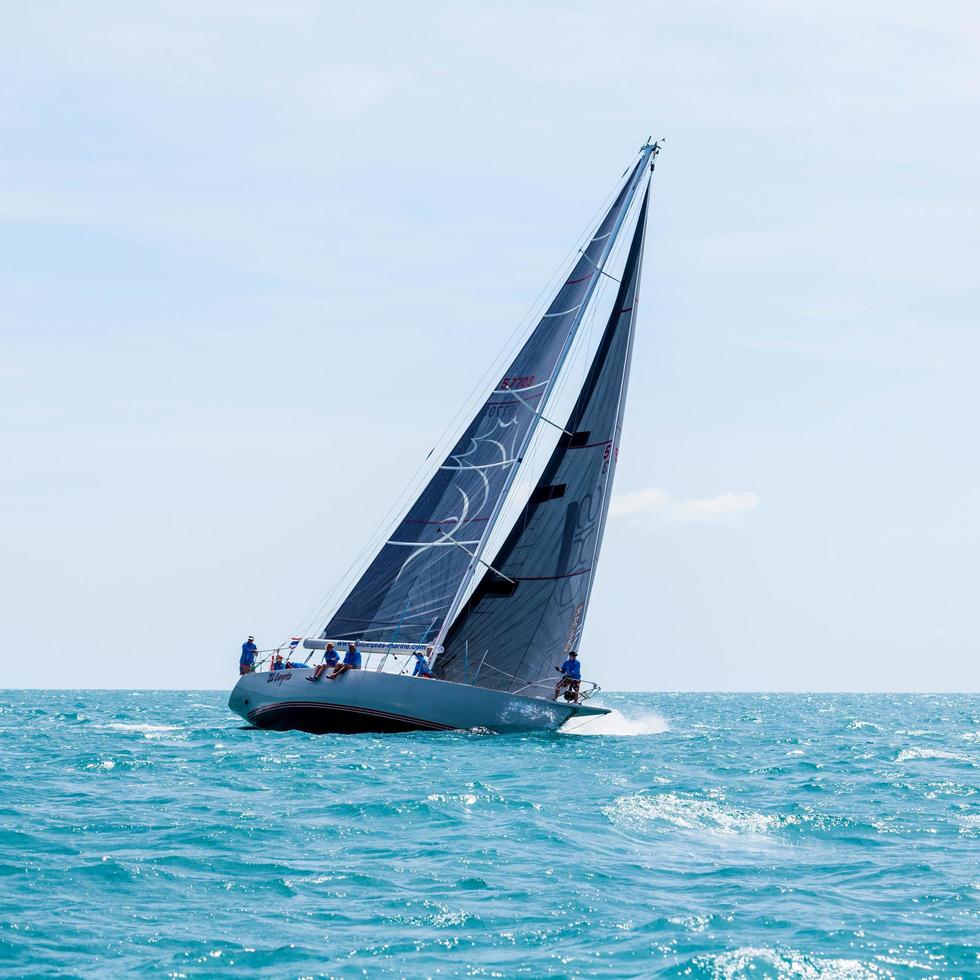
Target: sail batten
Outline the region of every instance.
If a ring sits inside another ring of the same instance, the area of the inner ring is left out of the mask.
[[[595,275],[608,260],[626,217],[630,212],[654,147],[646,147],[563,284],[559,287],[539,322],[483,405],[324,628],[320,637],[342,640],[367,638],[411,643],[441,641],[473,574],[484,562],[481,556],[542,414],[532,403],[546,404],[602,276]]]

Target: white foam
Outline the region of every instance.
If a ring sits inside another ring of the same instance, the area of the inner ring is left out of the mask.
[[[826,977],[838,980],[878,980],[883,977],[893,977],[892,971],[872,963],[864,963],[856,959],[811,957],[790,949],[779,950],[762,947],[744,947],[722,953],[700,957],[695,961],[706,968],[709,976],[731,980],[753,974],[810,980],[821,980]]]
[[[558,731],[562,734],[618,736],[625,737],[660,734],[670,730],[666,720],[657,714],[650,713],[629,719],[617,710],[612,710],[610,714],[588,718],[572,718]]]
[[[915,748],[913,749],[904,749],[900,752],[895,761],[900,762],[915,760],[947,760],[970,763],[974,763],[974,760],[968,756],[936,749]]]
[[[114,769],[116,764],[114,760],[107,759],[97,763],[90,763],[86,765],[86,769],[100,769],[108,771]]]
[[[727,835],[747,834],[764,835],[796,822],[796,818],[777,815],[770,815],[732,806],[709,799],[684,797],[671,793],[654,795],[639,794],[618,798],[612,806],[604,807],[603,811],[613,822],[634,830],[649,831],[659,824],[687,830],[704,831]]]
[[[680,926],[692,932],[697,933],[704,932],[710,924],[710,917],[706,915],[692,915],[670,917],[668,921],[672,924]]]
[[[428,802],[460,802],[467,806],[473,806],[479,798],[473,794],[452,795],[438,794],[431,794],[426,798]]]
[[[105,728],[121,731],[145,733],[158,733],[176,731],[180,730],[183,726],[175,725],[155,725],[143,723],[132,723],[112,722],[105,726],[98,726]]]
[[[956,818],[960,826],[960,833],[976,834],[980,832],[980,814],[971,814],[967,815],[961,815]]]

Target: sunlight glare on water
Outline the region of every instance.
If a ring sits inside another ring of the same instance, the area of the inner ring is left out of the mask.
[[[0,975],[309,976],[848,978],[977,976],[980,927],[980,700],[977,696],[602,695],[614,712],[566,734],[411,733],[399,735],[319,736],[251,730],[227,710],[224,692],[29,692],[0,692]]]

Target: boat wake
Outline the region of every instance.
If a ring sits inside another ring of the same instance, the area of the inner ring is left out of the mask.
[[[659,715],[651,713],[632,718],[625,717],[619,710],[613,710],[610,714],[585,718],[572,718],[559,729],[559,734],[616,736],[625,737],[660,734],[670,730],[667,721]]]

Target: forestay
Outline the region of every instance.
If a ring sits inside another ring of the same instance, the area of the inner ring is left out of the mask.
[[[512,692],[541,695],[549,692],[557,675],[552,671],[568,651],[577,649],[585,617],[607,514],[621,431],[634,331],[649,188],[644,196],[618,294],[583,387],[557,445],[516,524],[446,636],[444,653],[436,659],[435,674],[442,679]]]
[[[564,284],[507,371],[445,460],[320,634],[322,638],[417,644],[435,639],[449,616],[487,537],[539,418],[539,413],[560,370],[642,179],[653,147],[646,147]]]

